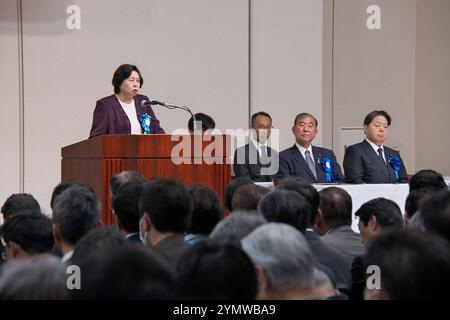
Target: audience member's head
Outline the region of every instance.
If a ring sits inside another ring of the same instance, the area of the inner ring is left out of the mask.
[[[140,172],[131,170],[129,171],[123,171],[111,177],[109,184],[110,190],[113,198],[116,192],[123,184],[128,182],[131,181],[136,181],[144,183],[147,182],[146,178]]]
[[[315,284],[314,271],[315,262],[311,251],[307,242],[301,233],[293,227],[285,224],[273,223],[269,223],[259,227],[242,240],[242,248],[249,255],[255,266],[257,271],[259,288],[258,299],[300,299],[309,297]]]
[[[225,196],[225,206],[228,211],[231,212],[233,211],[232,201],[234,194],[237,190],[239,188],[242,186],[249,184],[254,184],[254,182],[248,178],[240,177],[233,179],[228,185],[226,189]]]
[[[320,235],[324,235],[331,229],[343,226],[351,226],[352,222],[352,200],[350,194],[342,188],[334,187],[330,187],[321,190],[319,193],[320,197],[320,210],[316,226]]]
[[[97,300],[102,299],[174,299],[173,293],[175,285],[174,276],[170,267],[164,259],[153,249],[142,246],[138,246],[129,242],[119,246],[113,244],[104,246],[101,249],[81,257],[78,261],[78,265],[82,273],[80,290],[72,290],[73,298],[76,299]]]
[[[448,189],[449,187],[445,182],[443,176],[439,173],[433,170],[421,170],[411,177],[409,184],[410,192],[418,189],[425,188],[429,189],[436,190]]]
[[[432,232],[437,234],[445,238],[450,241],[450,190],[444,190],[435,193],[431,195],[427,198],[423,200],[419,207],[419,211],[421,216],[423,220],[424,226],[427,232]]]
[[[391,228],[402,229],[403,225],[403,219],[401,211],[398,205],[394,201],[383,198],[376,198],[365,203],[354,213],[359,219],[358,225],[360,232],[362,241],[366,247],[371,239],[382,232]]]
[[[294,191],[298,193],[302,196],[309,202],[310,206],[310,213],[309,217],[308,226],[313,226],[315,223],[319,207],[320,201],[320,197],[318,191],[311,184],[300,177],[287,177],[277,183],[277,189]]]
[[[182,256],[177,265],[178,284],[179,296],[186,299],[251,300],[256,299],[257,289],[257,281],[255,267],[247,255],[238,247],[228,244],[222,245],[211,242],[205,242],[194,246]]]
[[[19,259],[24,258],[28,258],[34,255],[49,253],[52,249],[54,243],[52,229],[52,220],[38,211],[32,211],[30,212],[22,212],[14,215],[7,220],[2,226],[0,231],[5,247],[6,256],[7,260]]]
[[[74,185],[65,190],[60,195],[56,197],[53,210],[54,236],[56,247],[64,254],[70,252],[78,241],[91,230],[100,225],[100,205],[95,194],[87,187],[78,185]]]
[[[204,185],[197,184],[190,187],[189,191],[193,201],[193,209],[191,225],[188,229],[188,233],[194,234],[209,235],[216,225],[223,217],[223,209],[218,195],[214,189]]]
[[[212,117],[206,114],[202,113],[196,113],[195,115],[196,123],[201,122],[200,125],[202,127],[198,127],[198,129],[201,129],[202,133],[210,129],[215,129],[215,122]],[[194,121],[192,115],[188,122],[188,129],[192,134],[194,131]]]
[[[314,273],[315,282],[312,296],[316,299],[332,299],[338,296],[343,300],[343,296],[340,293],[338,289],[335,288],[332,282],[328,276],[324,272],[319,269],[315,268]]]
[[[66,284],[67,276],[58,258],[50,255],[39,255],[28,259],[15,260],[7,263],[2,269],[0,280],[0,300],[59,300],[68,298],[68,292]]]
[[[117,218],[118,229],[123,233],[127,234],[139,232],[139,227],[140,213],[138,208],[140,196],[146,185],[146,181],[141,179],[131,179],[121,184],[115,191],[112,200],[112,209]]]
[[[181,182],[164,178],[156,178],[149,182],[141,194],[139,205],[141,216],[141,225],[140,230],[145,242],[151,245],[155,244],[153,240],[156,234],[170,233],[181,234],[187,231],[191,223],[193,207],[193,202],[188,190]]]
[[[267,223],[267,220],[260,214],[256,211],[234,211],[234,213],[225,218],[219,222],[211,233],[209,238],[213,239],[216,243],[225,244],[231,244],[240,247],[241,245],[241,240],[245,237],[251,232],[263,224]]]
[[[269,189],[255,184],[248,184],[238,188],[234,194],[232,200],[232,204],[233,210],[249,211],[257,209],[259,201],[270,191]]]
[[[60,195],[63,191],[70,187],[74,185],[82,185],[76,182],[62,182],[55,186],[52,192],[50,203],[50,206],[53,211],[53,209],[56,197]]]
[[[380,278],[379,289],[365,289],[365,299],[395,300],[404,299],[408,300],[427,299],[442,299],[449,296],[448,292],[450,285],[450,250],[449,243],[439,237],[415,231],[392,230],[384,233],[371,241],[368,248],[366,259],[367,266],[378,266]]]
[[[258,207],[258,212],[262,214],[266,218],[268,222],[284,223],[292,226],[303,233],[306,229],[308,225],[311,209],[309,202],[297,192],[289,190],[274,190],[265,196],[261,201]]]
[[[80,239],[75,246],[73,254],[71,260],[71,264],[78,265],[80,260],[84,259],[88,255],[99,251],[108,246],[118,247],[129,243],[120,233],[113,229],[109,227],[100,227],[92,230]]]
[[[3,215],[4,222],[5,221],[12,216],[24,210],[41,210],[39,203],[37,201],[31,194],[20,193],[18,194],[13,194],[7,198],[0,210]]]
[[[406,227],[408,226],[409,222],[414,215],[418,211],[420,203],[426,198],[433,193],[436,192],[435,190],[426,188],[419,188],[421,189],[416,189],[410,192],[407,197],[405,203],[405,209],[404,222]]]

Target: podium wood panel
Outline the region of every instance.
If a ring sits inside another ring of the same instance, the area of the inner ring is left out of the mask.
[[[156,134],[154,135],[105,135],[82,141],[62,148],[61,182],[75,181],[89,185],[94,189],[102,205],[102,221],[106,224],[116,223],[111,210],[111,196],[109,190],[109,181],[112,176],[122,171],[129,170],[135,170],[140,172],[148,179],[155,177],[164,177],[178,179],[188,186],[197,183],[208,185],[215,189],[223,201],[225,197],[225,188],[231,179],[231,166],[227,162],[229,143],[229,136],[220,135],[209,137],[214,143],[215,139],[223,139],[223,146],[206,159],[196,158],[200,155],[194,153],[194,142],[201,146],[202,153],[211,141],[201,141],[202,136],[195,135],[182,137],[186,139],[191,139],[191,150],[189,155],[181,154],[177,160],[186,162],[178,165],[171,160],[172,149],[179,141],[172,141],[172,135]],[[212,161],[217,160],[212,164],[204,163]]]

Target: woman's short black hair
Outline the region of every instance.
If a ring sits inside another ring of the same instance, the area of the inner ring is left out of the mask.
[[[138,68],[134,65],[126,64],[122,64],[122,65],[118,67],[114,73],[112,81],[112,83],[114,87],[114,91],[116,94],[120,93],[120,88],[123,81],[130,77],[131,73],[135,71],[139,74],[140,80],[140,88],[141,88],[144,82],[144,80]]]

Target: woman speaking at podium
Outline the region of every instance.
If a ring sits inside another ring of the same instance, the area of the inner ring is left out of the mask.
[[[137,93],[142,86],[144,81],[139,70],[136,66],[128,64],[123,64],[117,68],[113,76],[112,82],[115,94],[103,98],[97,101],[93,116],[93,121],[90,133],[90,138],[100,135],[107,134],[134,134],[165,133],[148,102],[151,100],[146,96]]]

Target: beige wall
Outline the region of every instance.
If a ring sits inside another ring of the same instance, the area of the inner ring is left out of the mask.
[[[449,123],[450,115],[450,0],[418,0],[417,12],[416,65],[416,117],[415,122],[416,154],[416,170],[432,168],[450,177],[450,127]]]
[[[1,0],[0,5],[0,88],[1,96],[0,113],[0,206],[11,193],[19,191],[20,179],[20,141],[19,118],[19,64],[18,55],[19,51],[18,44],[19,39],[17,18],[17,5],[16,0]]]

